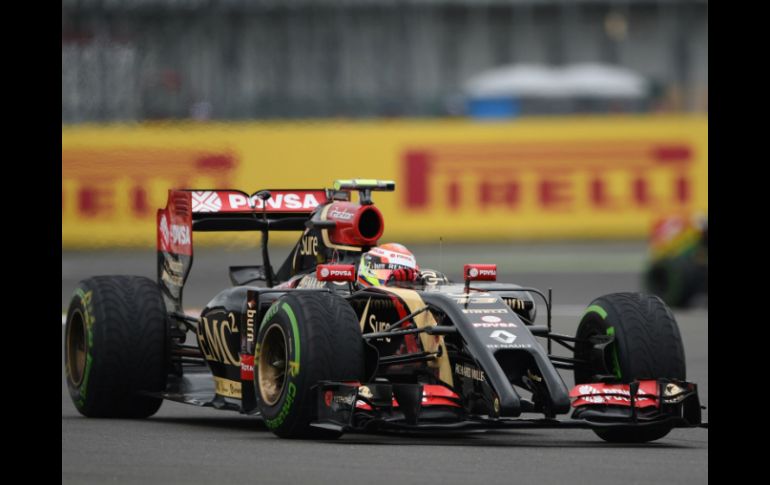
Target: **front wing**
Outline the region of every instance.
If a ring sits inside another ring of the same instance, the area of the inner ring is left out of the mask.
[[[312,426],[346,432],[379,432],[424,433],[523,428],[582,429],[646,427],[669,426],[673,428],[709,427],[701,421],[701,408],[695,384],[677,380],[659,379],[639,381],[629,384],[583,384],[575,387],[570,394],[574,410],[571,419],[542,419],[508,418],[470,414],[462,407],[462,399],[447,387],[438,385],[376,383],[363,385],[353,382],[320,382],[318,390],[318,419]]]

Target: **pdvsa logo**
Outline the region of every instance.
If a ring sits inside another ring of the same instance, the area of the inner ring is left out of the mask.
[[[191,235],[190,228],[187,226],[172,224],[171,227],[171,240],[174,245],[191,245]]]

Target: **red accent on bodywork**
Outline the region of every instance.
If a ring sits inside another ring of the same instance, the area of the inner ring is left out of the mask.
[[[408,353],[415,353],[420,351],[420,347],[417,342],[417,338],[415,334],[404,335],[404,340]],[[388,294],[392,302],[393,302],[398,314],[399,320],[407,316],[408,313],[400,299],[396,296],[392,294]],[[402,324],[402,328],[408,327],[411,321],[406,321]]]
[[[457,401],[459,401],[459,396],[448,388],[440,385],[431,385],[427,384],[423,386],[423,393],[422,406],[443,406],[462,407]]]
[[[461,407],[461,405],[456,402],[450,400],[445,398],[431,397],[428,398],[424,397],[422,404],[423,407],[430,406],[442,406]]]
[[[571,390],[569,396],[574,399],[572,406],[577,407],[588,405],[614,405],[630,407],[630,388],[628,384],[585,383],[577,385]],[[644,380],[640,382],[639,389],[636,396],[635,407],[640,408],[653,407],[659,407],[659,390],[657,381],[653,380]]]
[[[241,380],[245,382],[249,382],[253,381],[254,377],[254,355],[246,353],[240,353],[241,363]]]
[[[181,255],[192,255],[192,226],[191,197],[190,193],[185,191],[169,190],[166,209],[159,209],[156,216],[157,238],[157,249],[162,252]]]
[[[384,230],[384,221],[381,212],[373,205],[365,205],[349,202],[333,202],[326,212],[325,220],[336,222],[336,226],[329,230],[329,239],[336,244],[352,246],[367,246],[376,245]],[[362,218],[366,215],[368,220],[362,226]],[[368,224],[375,224],[369,228]]]
[[[435,406],[441,406],[462,407],[458,402],[460,399],[458,395],[446,387],[439,385],[434,385],[427,384],[423,386],[422,407]],[[372,406],[359,399],[356,404],[356,408],[369,411],[373,410]],[[398,401],[393,397],[391,403],[393,408],[399,407]]]
[[[496,264],[466,264],[463,271],[464,279],[468,281],[484,280],[489,281],[496,281],[497,269]]]
[[[319,281],[355,281],[356,277],[355,267],[352,265],[318,265],[316,271],[316,276]]]
[[[372,406],[368,404],[361,400],[357,400],[356,404],[356,408],[368,411],[372,411],[373,410]]]

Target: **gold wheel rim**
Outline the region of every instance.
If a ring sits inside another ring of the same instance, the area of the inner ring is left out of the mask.
[[[268,329],[261,345],[258,366],[258,376],[261,399],[268,405],[275,405],[279,400],[285,386],[288,369],[287,340],[284,332],[279,324],[273,323]]]
[[[87,343],[85,320],[80,310],[75,310],[72,314],[67,326],[66,345],[67,352],[66,357],[68,374],[75,387],[79,386],[83,380],[86,361],[86,341]]]

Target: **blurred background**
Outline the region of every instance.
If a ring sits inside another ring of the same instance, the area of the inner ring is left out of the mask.
[[[646,113],[669,112],[706,113],[708,94],[708,2],[698,0],[92,0],[62,0],[62,122],[69,123],[192,119],[201,120],[428,117],[476,115],[475,103],[495,98],[511,100],[510,114]]]
[[[374,196],[386,219],[385,238],[413,245],[419,258],[462,258],[469,253],[507,265],[503,273],[625,274],[625,283],[606,283],[612,289],[638,289],[652,259],[692,253],[693,238],[671,229],[657,232],[657,250],[648,245],[662,218],[704,216],[708,208],[708,2],[696,0],[62,0],[62,210],[63,278],[76,281],[86,261],[102,258],[106,265],[126,254],[142,254],[150,276],[154,275],[155,210],[164,206],[171,187],[259,189],[328,187],[337,178],[365,177],[396,180],[397,191]],[[195,248],[253,248],[258,234],[195,234]],[[298,238],[298,233],[270,237],[279,252]],[[98,265],[93,271],[118,271]]]

